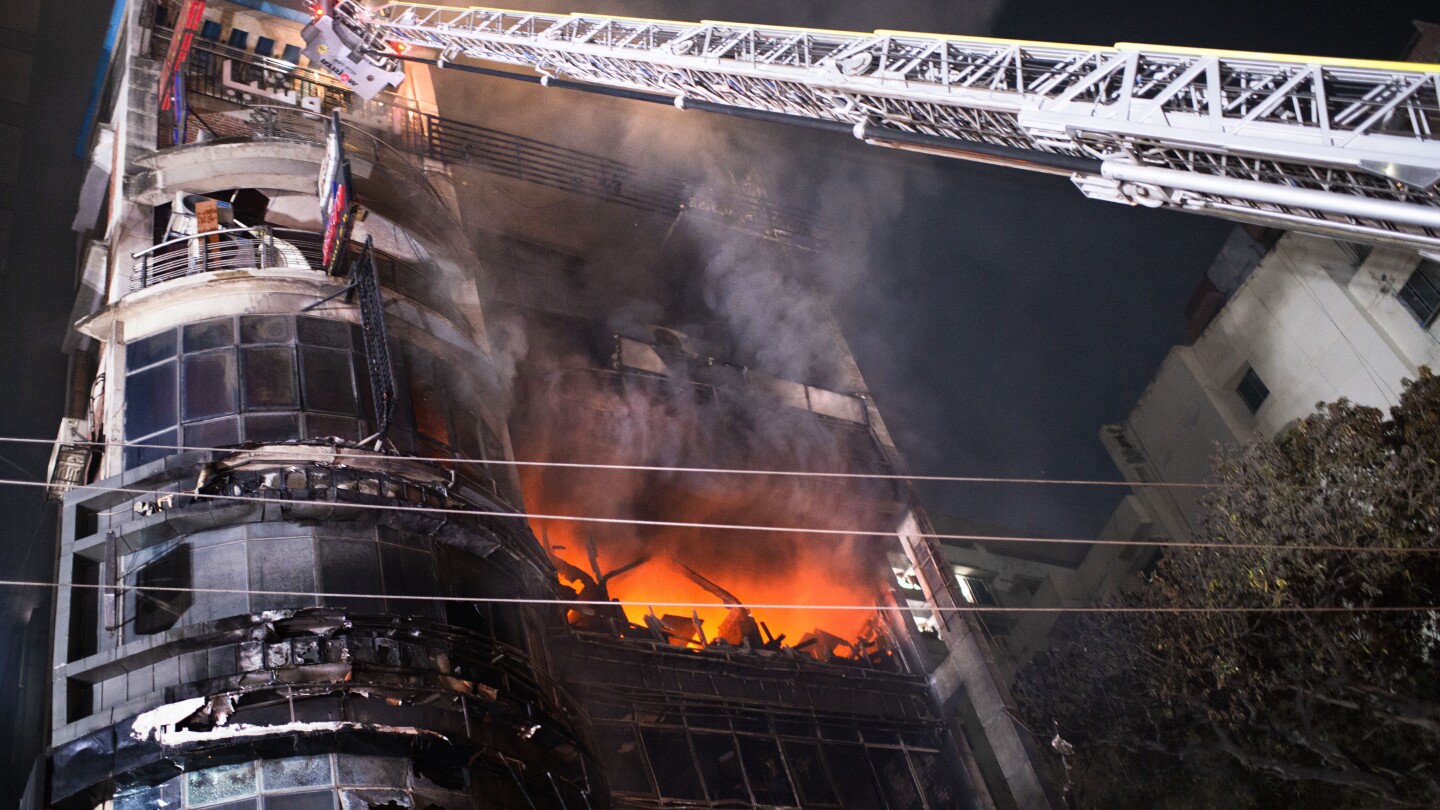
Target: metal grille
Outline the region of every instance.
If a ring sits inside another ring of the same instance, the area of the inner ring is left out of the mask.
[[[403,97],[386,95],[368,101],[337,85],[325,74],[209,41],[196,40],[185,71],[186,91],[258,110],[295,104],[295,114],[275,121],[276,112],[244,122],[224,114],[192,114],[192,139],[201,128],[215,137],[258,136],[324,140],[322,110],[340,109],[346,111],[346,146],[373,152],[380,143],[412,156],[420,156],[453,165],[466,165],[514,180],[573,193],[665,217],[690,212],[768,239],[811,250],[819,240],[808,212],[779,204],[742,189],[717,201],[691,198],[685,182],[645,172],[623,162],[508,132],[432,115],[412,107]],[[159,50],[171,34],[157,27],[151,48]],[[371,142],[361,144],[353,131],[356,125],[363,126]]]
[[[367,366],[375,411],[376,434],[384,436],[393,418],[396,405],[396,395],[393,368],[390,357],[388,336],[384,320],[383,299],[378,282],[372,249],[371,239],[367,237],[364,246],[350,267],[349,278],[357,293]]]
[[[777,28],[718,22],[690,23],[577,14],[565,15],[391,3],[369,10],[344,0],[334,10],[392,41],[438,49],[446,62],[461,56],[528,67],[544,75],[673,96],[682,103],[695,101],[851,125],[869,142],[905,147],[901,134],[929,139],[910,147],[967,157],[966,143],[1023,149],[1041,166],[1046,154],[1103,161],[1103,166],[1074,174],[1083,193],[1101,199],[1186,210],[1381,243],[1436,249],[1440,239],[1440,71],[1421,65],[1187,50],[1130,44],[1096,47],[885,31],[865,33]],[[1164,172],[1132,170],[1156,165],[1156,148],[1171,155]],[[1203,156],[1191,165],[1183,153]]]
[[[261,226],[226,229],[173,239],[132,255],[130,290],[135,292],[157,284],[191,275],[230,270],[257,271],[322,271],[319,235],[311,232]]]

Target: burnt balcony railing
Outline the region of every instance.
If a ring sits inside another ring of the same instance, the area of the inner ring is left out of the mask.
[[[308,271],[323,272],[322,255],[322,235],[314,232],[276,228],[268,226],[234,228],[175,238],[134,254],[129,291],[134,292],[168,281],[192,275],[225,271]]]

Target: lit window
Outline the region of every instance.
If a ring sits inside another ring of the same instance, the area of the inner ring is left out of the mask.
[[[957,582],[962,596],[969,604],[992,605],[996,603],[987,581],[980,577],[964,573],[957,568],[955,573]]]
[[[1248,368],[1236,388],[1238,394],[1252,413],[1256,413],[1268,397],[1269,389],[1260,378],[1253,368]]]
[[[1398,294],[1398,298],[1412,314],[1422,327],[1428,327],[1440,313],[1440,262],[1429,260],[1422,260]]]

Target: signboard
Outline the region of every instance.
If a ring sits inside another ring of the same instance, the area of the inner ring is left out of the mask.
[[[197,234],[213,232],[220,230],[220,209],[218,201],[207,198],[195,204],[196,230]],[[206,238],[207,243],[212,244],[218,242],[218,236],[213,235]]]
[[[205,0],[186,0],[180,12],[173,30],[165,58],[161,66],[160,73],[162,84],[159,95],[162,111],[170,110],[174,102],[171,88],[177,72],[183,69],[187,63],[190,50],[197,32],[203,21],[203,14],[205,7]]]
[[[325,225],[322,246],[322,264],[325,271],[332,275],[338,275],[340,259],[347,251],[356,208],[350,188],[349,164],[344,155],[343,138],[339,114],[335,110],[330,121],[325,154],[321,167],[317,190],[320,201],[320,216]]]
[[[61,423],[56,442],[53,446],[49,467],[47,498],[53,501],[63,500],[65,494],[86,483],[93,452],[92,448],[85,438],[82,419],[64,418]]]

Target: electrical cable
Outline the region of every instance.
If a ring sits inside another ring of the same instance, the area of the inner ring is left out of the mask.
[[[362,459],[407,460],[463,464],[633,472],[653,472],[862,480],[887,480],[928,482],[1063,485],[1145,488],[1220,489],[1242,487],[1218,483],[1188,482],[1137,482],[1091,479],[1061,479],[1009,477],[813,471],[801,470],[772,470],[745,468],[701,467],[496,459],[476,459],[418,456],[399,456],[361,451],[346,454],[348,458]],[[199,446],[141,442],[101,442],[71,441],[62,444],[107,448],[136,448],[218,452],[243,452],[248,448]],[[57,444],[55,439],[0,436],[0,443]]]
[[[919,605],[748,603],[738,606],[751,610],[797,610],[1014,613],[1110,613],[1123,614],[1178,613],[1248,614],[1261,613],[1302,614],[1407,613],[1440,612],[1440,606],[1391,605],[1307,606],[1170,606],[1148,607],[1126,606],[1097,606],[1015,607],[992,605],[943,606]],[[609,601],[530,597],[486,597],[297,591],[237,588],[204,588],[169,586],[145,586],[143,590],[156,593],[235,594],[266,596],[304,596],[329,599],[383,599],[407,601],[528,605],[691,608],[735,607],[717,602],[615,600]],[[24,580],[0,580],[0,587],[73,588],[116,591],[137,590],[136,586],[87,583],[65,583]]]
[[[1366,553],[1440,553],[1440,547],[1365,547],[1330,544],[1242,544],[1196,541],[1066,538],[887,531],[881,530],[818,528],[657,520],[576,515],[529,513],[525,512],[350,502],[345,501],[289,500],[267,497],[91,485],[76,485],[71,491],[107,492],[151,496],[183,496],[203,500],[300,505],[311,504],[328,507],[496,518],[648,527],[855,537],[897,538],[904,537],[985,542],[1020,542],[1046,544],[1180,548],[1205,548],[1221,550],[1249,550]],[[50,487],[48,483],[0,479],[0,486]]]

